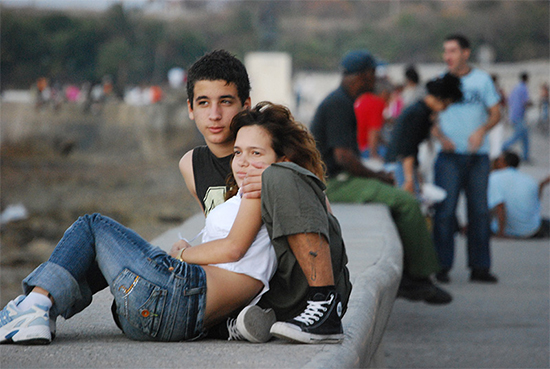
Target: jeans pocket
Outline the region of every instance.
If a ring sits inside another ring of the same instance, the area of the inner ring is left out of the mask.
[[[114,281],[111,287],[111,291],[114,296],[117,303],[117,313],[127,319],[129,323],[146,334],[156,338],[158,334],[166,301],[167,291],[139,276],[128,269],[124,269],[117,277]]]

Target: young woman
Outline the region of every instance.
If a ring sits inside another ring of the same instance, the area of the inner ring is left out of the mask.
[[[236,196],[213,210],[206,219],[204,241],[211,241],[191,248],[183,239],[173,246],[170,255],[145,241],[133,231],[100,214],[88,215],[79,218],[66,232],[47,262],[41,265],[23,281],[25,294],[12,301],[0,312],[0,342],[39,344],[51,343],[53,324],[58,315],[68,318],[81,311],[91,303],[92,295],[109,285],[116,302],[116,316],[123,332],[132,340],[177,341],[200,337],[207,329],[248,304],[256,302],[269,288],[268,282],[275,270],[275,255],[261,220],[260,199],[243,199],[237,191],[252,164],[266,167],[273,163],[288,160],[285,154],[276,152],[270,132],[259,125],[245,126],[239,125],[239,119],[247,119],[246,112],[234,118],[232,129],[236,137],[232,166]],[[316,160],[314,151],[309,162],[302,160],[301,164],[315,171],[321,178],[323,173],[321,162]],[[295,128],[286,131],[285,141],[295,145],[300,143],[301,137],[292,137],[293,132],[298,133],[304,130]],[[267,103],[255,109],[265,115],[280,108]],[[298,125],[293,120],[283,119],[281,124]]]

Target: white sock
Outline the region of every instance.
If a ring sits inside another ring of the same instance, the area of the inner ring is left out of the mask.
[[[52,304],[50,298],[44,295],[39,293],[31,292],[30,294],[26,296],[24,300],[19,303],[18,308],[23,311],[30,309],[33,305],[37,304],[51,308]]]

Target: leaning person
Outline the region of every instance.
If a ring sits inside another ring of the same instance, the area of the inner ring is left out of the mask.
[[[385,157],[386,165],[394,166],[394,174],[397,186],[401,187],[416,196],[420,180],[417,173],[419,145],[426,139],[430,138],[430,133],[438,113],[444,110],[451,104],[461,99],[462,95],[459,78],[450,74],[446,74],[442,77],[429,81],[426,85],[427,94],[423,98],[406,109],[397,119]]]

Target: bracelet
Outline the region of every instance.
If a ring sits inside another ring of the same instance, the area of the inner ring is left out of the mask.
[[[183,261],[183,254],[186,249],[187,248],[183,248],[180,253],[179,257],[177,259],[181,261]]]

